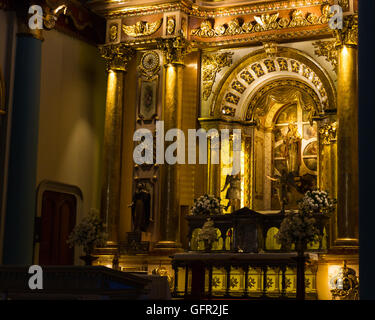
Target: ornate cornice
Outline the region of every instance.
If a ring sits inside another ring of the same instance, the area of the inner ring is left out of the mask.
[[[100,46],[99,48],[101,56],[106,60],[106,67],[107,71],[113,70],[116,71],[127,71],[127,65],[128,63],[134,55],[135,51],[131,48],[125,44],[115,44],[117,45],[112,45]]]
[[[158,41],[158,47],[163,53],[164,57],[165,65],[172,64],[184,65],[184,56],[191,51],[192,47],[190,43],[180,36],[175,38],[163,39]]]
[[[262,33],[268,31],[273,31],[282,29],[313,26],[321,25],[328,23],[330,13],[329,12],[329,5],[323,5],[321,8],[321,13],[319,17],[316,13],[304,12],[298,9],[291,10],[288,15],[281,16],[279,12],[268,14],[270,13],[264,13],[259,16],[256,15],[248,20],[242,21],[238,17],[234,18],[228,22],[215,26],[211,19],[207,19],[203,20],[198,28],[191,30],[191,35],[200,38],[211,38],[231,36],[236,36],[244,34]]]
[[[337,41],[334,40],[330,41],[318,41],[313,43],[313,46],[316,48],[315,53],[318,57],[322,56],[326,57],[326,61],[332,64],[334,68],[334,72],[337,72],[338,61],[338,57],[337,50],[335,46],[336,42]]]
[[[343,27],[342,29],[336,29],[334,30],[334,34],[336,38],[336,47],[339,48],[343,46],[356,47],[358,46],[358,14],[353,14],[355,15],[350,15],[344,16]]]
[[[205,17],[210,18],[252,14],[261,14],[267,12],[278,10],[302,8],[316,5],[333,4],[334,0],[296,0],[292,1],[282,0],[272,0],[265,2],[257,2],[251,1],[236,4],[230,3],[224,4],[219,2],[215,6],[213,1],[212,6],[198,5],[189,0],[159,1],[149,1],[143,4],[134,5],[128,1],[94,0],[87,4],[94,12],[103,16],[108,17],[132,16],[145,15],[174,11],[181,11],[191,16],[198,17]]]

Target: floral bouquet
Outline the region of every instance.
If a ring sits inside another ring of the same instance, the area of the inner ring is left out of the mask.
[[[316,225],[316,221],[314,217],[310,214],[302,211],[292,211],[285,213],[285,217],[281,223],[279,231],[275,236],[276,240],[287,248],[290,248],[292,244],[296,244],[296,250],[305,249],[305,246],[310,243],[315,243],[321,241],[321,234],[319,230]]]
[[[90,255],[95,247],[104,245],[107,238],[107,235],[104,230],[104,226],[102,222],[99,217],[98,211],[94,209],[90,209],[89,214],[83,218],[81,222],[77,225],[75,227],[72,232],[69,236],[67,243],[72,247],[75,245],[82,246],[84,251],[88,255]]]
[[[204,241],[205,246],[205,250],[208,251],[211,249],[213,242],[217,240],[217,232],[215,228],[214,227],[214,223],[209,217],[206,222],[203,225],[201,230],[199,231],[198,236],[198,240],[200,241]]]
[[[336,200],[329,198],[327,191],[313,190],[315,191],[307,191],[302,199],[299,203],[300,212],[301,211],[309,213],[323,213],[328,214],[334,210],[336,202]]]
[[[222,214],[222,205],[220,205],[220,198],[217,198],[212,195],[208,195],[206,194],[202,196],[201,196],[197,199],[194,200],[194,204],[191,209],[191,214],[194,215],[201,215],[218,214]]]

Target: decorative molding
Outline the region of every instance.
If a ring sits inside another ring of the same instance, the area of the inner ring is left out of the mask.
[[[279,87],[284,86],[289,86],[297,89],[302,90],[308,94],[312,99],[318,109],[321,103],[319,98],[315,91],[306,84],[298,80],[290,79],[284,79],[282,80],[276,80],[264,86],[258,90],[256,95],[252,98],[249,104],[246,115],[246,121],[254,120],[255,115],[259,116],[263,116],[265,113],[264,106],[260,106],[259,103],[266,94],[272,90]]]
[[[332,64],[334,68],[334,72],[337,72],[338,61],[338,57],[337,50],[335,46],[336,42],[337,41],[334,40],[330,41],[318,41],[313,43],[313,45],[316,49],[315,54],[319,57],[323,56],[326,57],[326,61]]]
[[[175,35],[176,25],[176,17],[174,16],[169,16],[167,17],[166,30],[166,35],[168,36]]]
[[[127,65],[130,60],[134,56],[135,52],[132,48],[124,44],[117,44],[115,45],[110,45],[100,46],[99,49],[101,55],[106,61],[106,67],[107,71],[112,70],[123,71],[127,71]]]
[[[127,36],[133,37],[137,37],[148,36],[153,34],[159,29],[162,24],[163,18],[151,23],[143,21],[139,21],[135,24],[130,26],[126,25],[123,25],[122,28],[124,32]]]
[[[171,3],[165,3],[154,5],[135,6],[126,2],[127,6],[125,4],[121,7],[117,6],[113,7],[108,6],[108,0],[103,0],[87,4],[92,10],[98,14],[106,17],[123,16],[134,16],[149,15],[159,13],[175,11],[181,11],[191,16],[195,17],[210,18],[231,16],[253,14],[261,14],[266,12],[270,12],[282,9],[290,9],[303,8],[313,6],[324,5],[328,3],[333,4],[333,0],[299,0],[287,1],[283,0],[263,3],[250,4],[234,7],[230,5],[224,6],[219,1],[216,8],[214,7],[215,3],[214,1],[210,7],[198,5],[191,5],[191,2],[185,1],[184,0]]]
[[[160,40],[158,42],[158,47],[163,53],[165,61],[165,65],[170,64],[177,64],[184,65],[184,56],[190,52],[192,48],[190,43],[186,41],[182,36],[177,36],[179,37]]]
[[[276,57],[277,53],[277,43],[275,42],[264,42],[263,45],[263,47],[266,53],[269,58],[273,58]]]
[[[217,73],[221,71],[224,67],[228,67],[232,65],[232,60],[233,52],[223,52],[225,53],[207,54],[202,57],[202,71],[203,91],[202,95],[204,100],[207,101],[211,94],[213,85],[215,81]]]
[[[336,38],[336,47],[338,48],[344,46],[358,47],[358,14],[355,14],[353,15],[344,16],[343,27],[343,29],[335,29],[333,32]]]
[[[329,17],[329,5],[324,5],[321,9],[321,14],[319,17],[312,13],[304,13],[300,10],[292,10],[290,13],[291,19],[284,17],[279,17],[279,12],[273,13],[274,14],[264,13],[259,16],[254,16],[254,21],[242,22],[237,18],[232,19],[230,22],[214,27],[214,23],[207,19],[203,21],[198,29],[191,29],[191,35],[202,38],[209,38],[229,36],[239,35],[253,33],[290,28],[327,24]]]
[[[335,142],[336,142],[337,124],[338,123],[334,122],[332,123],[328,123],[321,126],[319,130],[320,138],[322,142],[322,144],[327,145],[329,145]]]

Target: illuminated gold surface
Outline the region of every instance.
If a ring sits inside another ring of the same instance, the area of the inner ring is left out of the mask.
[[[138,21],[136,24],[128,26],[123,24],[122,28],[125,34],[132,37],[138,37],[151,35],[157,31],[160,27],[163,19],[161,19],[154,22],[150,23],[142,21]]]
[[[338,122],[337,137],[337,153],[338,161],[337,165],[338,187],[337,222],[336,226],[337,236],[334,243],[338,246],[353,245],[358,245],[358,213],[359,207],[358,192],[359,188],[358,181],[358,82],[357,78],[358,70],[358,52],[355,44],[357,43],[356,34],[358,26],[353,23],[353,16],[344,29],[342,33],[336,36],[342,41],[338,43],[338,71],[337,94],[337,118]]]
[[[120,201],[121,169],[122,125],[123,99],[124,76],[124,72],[110,70],[108,74],[107,91],[106,104],[103,155],[104,155],[103,164],[103,171],[104,173],[102,187],[101,210],[101,214],[105,221],[108,234],[108,245],[115,245],[118,240],[118,232]]]
[[[160,48],[164,49],[165,65],[163,96],[163,113],[162,118],[164,121],[164,128],[165,132],[173,128],[182,128],[182,99],[183,89],[182,85],[183,75],[183,59],[186,52],[186,47],[184,42],[180,39],[168,40],[163,41],[160,45]],[[160,241],[154,246],[157,248],[177,248],[181,246],[178,242],[179,235],[180,215],[180,196],[179,171],[176,165],[164,164],[160,166],[161,189],[160,234]],[[165,149],[169,145],[165,143]]]

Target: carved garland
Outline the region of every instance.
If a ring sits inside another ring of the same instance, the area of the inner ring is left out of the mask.
[[[209,38],[218,37],[239,35],[281,29],[324,24],[328,23],[330,15],[329,10],[329,5],[323,5],[321,11],[322,13],[320,17],[312,13],[305,14],[299,9],[291,11],[291,19],[285,18],[287,17],[280,18],[278,12],[273,14],[265,13],[260,16],[254,16],[254,21],[242,22],[240,19],[236,18],[225,24],[214,27],[211,21],[207,19],[203,21],[198,29],[194,29],[191,31],[191,35],[203,38]]]

